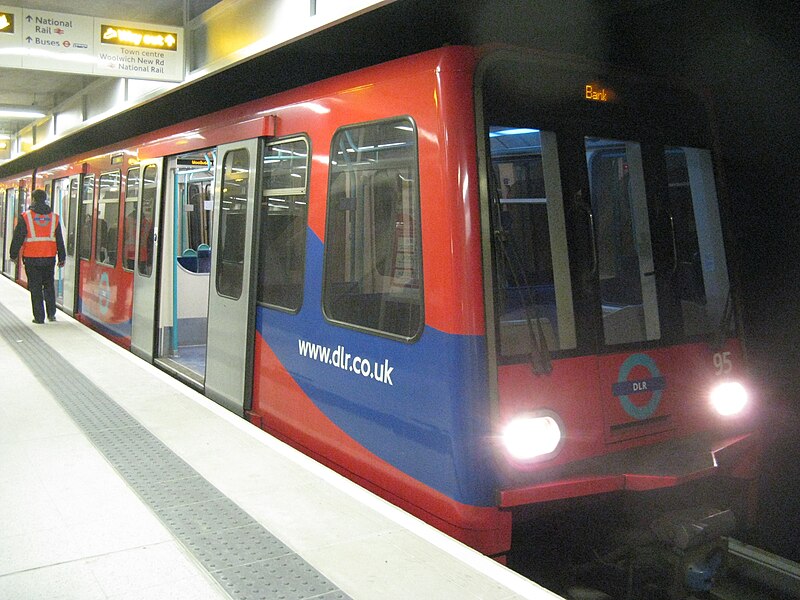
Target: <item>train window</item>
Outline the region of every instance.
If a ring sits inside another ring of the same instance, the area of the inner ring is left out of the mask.
[[[260,248],[258,290],[258,302],[292,311],[298,311],[302,305],[308,202],[307,190],[309,149],[307,139],[293,139],[267,145],[264,150],[260,215]]]
[[[139,276],[150,277],[153,269],[153,256],[155,225],[154,219],[157,197],[158,167],[154,165],[146,165],[142,174],[141,195],[141,215],[139,224],[138,267]]]
[[[323,306],[326,317],[332,321],[412,340],[422,331],[423,311],[417,142],[415,125],[408,117],[348,127],[338,130],[332,139],[325,247]]]
[[[635,142],[587,137],[585,141],[591,200],[596,232],[597,265],[605,344],[612,345],[659,339],[661,335],[653,254],[643,168],[641,145]]]
[[[74,225],[77,215],[79,207],[79,183],[77,178],[73,177],[70,182],[68,207],[67,232],[66,247],[67,255],[71,257],[75,255],[76,229]]]
[[[99,180],[99,197],[97,211],[97,223],[95,231],[95,255],[98,263],[112,266],[116,265],[120,203],[120,171],[102,174]]]
[[[244,149],[237,149],[226,154],[223,164],[221,208],[219,228],[219,245],[216,268],[216,288],[220,295],[238,299],[241,295],[243,283],[247,209],[250,175],[250,153]]]
[[[124,208],[124,214],[122,227],[123,231],[123,268],[127,270],[133,270],[135,264],[136,252],[136,232],[137,212],[139,203],[140,189],[139,183],[140,167],[135,167],[128,170],[126,178],[126,188]]]
[[[531,128],[492,126],[489,131],[489,141],[494,189],[495,230],[503,232],[495,241],[495,258],[497,265],[495,301],[498,318],[500,355],[507,360],[532,354],[532,343],[553,350],[570,349],[576,347],[576,335],[556,133]]]
[[[83,179],[81,192],[80,207],[80,230],[78,244],[79,242],[79,258],[89,260],[91,257],[92,231],[92,227],[94,207],[94,191],[95,175],[86,175]]]
[[[728,299],[729,283],[711,157],[709,150],[683,147],[667,147],[665,151],[667,170],[670,208],[673,218],[672,229],[675,251],[675,274],[682,310],[684,333],[689,336],[705,334],[717,330],[722,322]]]

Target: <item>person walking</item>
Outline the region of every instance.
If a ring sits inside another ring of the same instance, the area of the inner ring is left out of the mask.
[[[65,265],[66,253],[58,214],[54,213],[48,204],[46,192],[40,188],[32,192],[32,203],[27,211],[23,212],[16,225],[9,251],[10,258],[15,261],[22,257],[26,271],[33,315],[33,323],[42,324],[45,318],[45,307],[48,320],[56,321],[56,305],[54,281],[54,271],[57,257],[59,267]]]

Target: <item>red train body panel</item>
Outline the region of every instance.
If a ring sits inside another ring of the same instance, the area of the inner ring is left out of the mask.
[[[39,168],[35,186],[67,190],[66,178],[77,177],[82,194],[68,225],[75,236],[75,316],[124,347],[136,349],[142,288],[159,296],[143,309],[153,324],[143,349],[154,361],[202,390],[215,364],[234,361],[246,381],[236,409],[255,424],[487,554],[505,554],[519,510],[554,501],[612,492],[669,489],[708,476],[729,476],[752,488],[759,449],[750,411],[720,417],[706,398],[715,384],[745,377],[744,352],[728,322],[728,284],[711,162],[705,130],[687,131],[679,106],[642,109],[644,88],[606,68],[535,54],[453,47],[411,56],[234,107]],[[273,266],[247,256],[268,256],[272,220],[302,214],[301,301],[280,306],[260,296]],[[207,302],[236,294],[220,293],[220,279],[232,263],[254,278],[244,285],[247,354],[241,362],[195,336],[225,316]],[[591,75],[618,89],[619,104],[601,107],[583,88]],[[337,313],[334,277],[348,278],[362,267],[362,279],[340,288],[342,296],[361,286],[350,312]],[[241,226],[241,249],[222,251],[225,228],[239,227],[239,212],[258,225]],[[142,229],[148,188],[162,217],[155,235]],[[383,208],[377,180],[389,171],[398,196]],[[529,426],[519,455],[508,431],[515,425]],[[239,172],[250,179],[237,198],[226,197]],[[206,313],[182,295],[206,293]],[[151,276],[142,268],[145,245],[156,261]],[[138,210],[139,227],[126,231],[128,207]],[[544,451],[525,446],[538,436],[553,441]],[[200,346],[200,366],[180,362]],[[346,266],[338,266],[337,243],[349,254]],[[99,212],[116,227],[100,234]],[[137,261],[125,250],[132,240],[136,230]],[[350,192],[337,196],[338,173]],[[1,182],[9,189],[31,174]],[[721,321],[724,345],[713,344]],[[258,167],[245,166],[255,147]],[[397,324],[381,328],[391,310]],[[197,251],[211,252],[205,268]],[[368,141],[377,132],[385,136],[382,144]]]

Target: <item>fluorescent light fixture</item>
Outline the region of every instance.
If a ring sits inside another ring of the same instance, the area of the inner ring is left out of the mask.
[[[17,119],[31,119],[42,118],[46,114],[35,110],[21,109],[4,109],[0,108],[0,118]]]
[[[499,129],[491,131],[489,135],[491,137],[496,137],[514,135],[522,135],[539,133],[540,130],[536,129],[524,128],[511,128],[507,129]]]

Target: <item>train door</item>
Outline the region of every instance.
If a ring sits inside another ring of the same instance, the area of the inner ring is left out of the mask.
[[[4,248],[3,252],[6,259],[3,266],[3,274],[12,279],[16,277],[16,263],[8,258],[8,247],[13,237],[13,232],[18,214],[17,205],[17,190],[9,187],[6,191],[5,216],[5,222],[4,226],[5,234],[5,239],[8,241]]]
[[[80,175],[69,176],[55,181],[52,188],[53,208],[61,217],[61,226],[66,248],[67,260],[63,268],[57,268],[56,290],[57,294],[57,305],[68,314],[73,315],[75,311],[76,298],[77,264],[75,257],[77,229],[77,215],[79,199],[80,181]]]
[[[162,187],[163,159],[142,161],[140,164],[141,182],[139,189],[141,195],[138,204],[135,263],[133,275],[134,281],[131,341],[131,351],[148,361],[152,361],[154,357],[157,278],[155,257],[159,247],[160,192]]]
[[[214,226],[211,263],[205,391],[210,398],[241,416],[250,407],[252,383],[252,348],[255,313],[254,270],[256,259],[254,247],[256,212],[259,206],[256,196],[259,162],[259,139],[224,145],[218,148],[216,168],[213,219]]]
[[[61,225],[63,233],[65,222],[64,207],[67,203],[66,199],[68,195],[69,182],[67,178],[62,178],[52,182],[48,182],[45,188],[50,198],[53,211],[61,216]],[[63,307],[63,269],[57,266],[55,270],[55,280],[56,302],[57,306]]]
[[[214,150],[202,150],[169,158],[163,221],[166,225],[162,231],[158,328],[158,342],[156,362],[197,387],[202,387],[205,376],[209,287],[210,289],[211,253],[212,192],[214,185]]]

